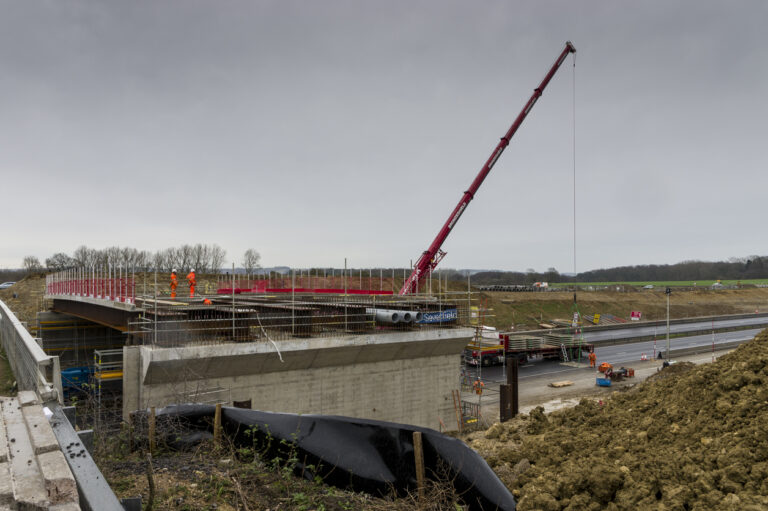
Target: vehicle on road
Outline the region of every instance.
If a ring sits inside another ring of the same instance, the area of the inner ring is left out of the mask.
[[[11,287],[17,282],[5,282],[1,284],[0,285],[0,289],[6,289]]]

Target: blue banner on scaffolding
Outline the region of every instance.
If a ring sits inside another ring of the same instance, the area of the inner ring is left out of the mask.
[[[422,319],[417,323],[431,323],[452,322],[458,320],[457,308],[452,309],[447,309],[443,311],[430,312],[426,312],[422,314]]]

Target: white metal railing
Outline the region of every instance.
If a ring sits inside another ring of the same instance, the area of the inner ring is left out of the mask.
[[[36,341],[1,299],[0,302],[0,341],[16,378],[18,390],[32,390],[36,392],[43,402],[58,400],[61,404],[63,398],[59,356],[48,356]]]

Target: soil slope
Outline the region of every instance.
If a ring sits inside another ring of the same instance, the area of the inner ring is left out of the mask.
[[[492,310],[486,322],[501,329],[507,329],[514,324],[517,329],[536,328],[539,321],[557,318],[567,320],[572,317],[574,310],[574,293],[551,291],[547,292],[526,292],[510,293],[490,292],[480,293],[480,301]],[[675,318],[746,313],[754,313],[756,309],[762,312],[768,311],[768,288],[748,288],[743,289],[723,290],[700,289],[673,292],[670,298],[670,317]],[[661,320],[666,318],[666,296],[662,290],[637,290],[629,288],[629,292],[607,291],[581,291],[577,293],[577,308],[582,315],[598,313],[609,314],[628,320],[631,311],[641,311],[645,320]]]
[[[539,408],[506,424],[496,424],[488,430],[466,440],[482,454],[519,499],[519,510],[616,510],[653,509],[706,510],[720,509],[749,510],[768,509],[768,343],[768,329],[753,339],[714,363],[697,366],[685,364],[669,367],[648,381],[626,392],[616,393],[604,403],[584,399],[577,407],[544,415]]]

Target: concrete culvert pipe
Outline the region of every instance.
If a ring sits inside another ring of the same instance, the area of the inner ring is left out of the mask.
[[[395,324],[401,322],[402,318],[400,311],[368,308],[366,311],[367,314],[373,314],[376,321],[380,323]]]
[[[402,321],[408,323],[421,321],[422,317],[422,313],[418,311],[399,311],[402,315]]]

